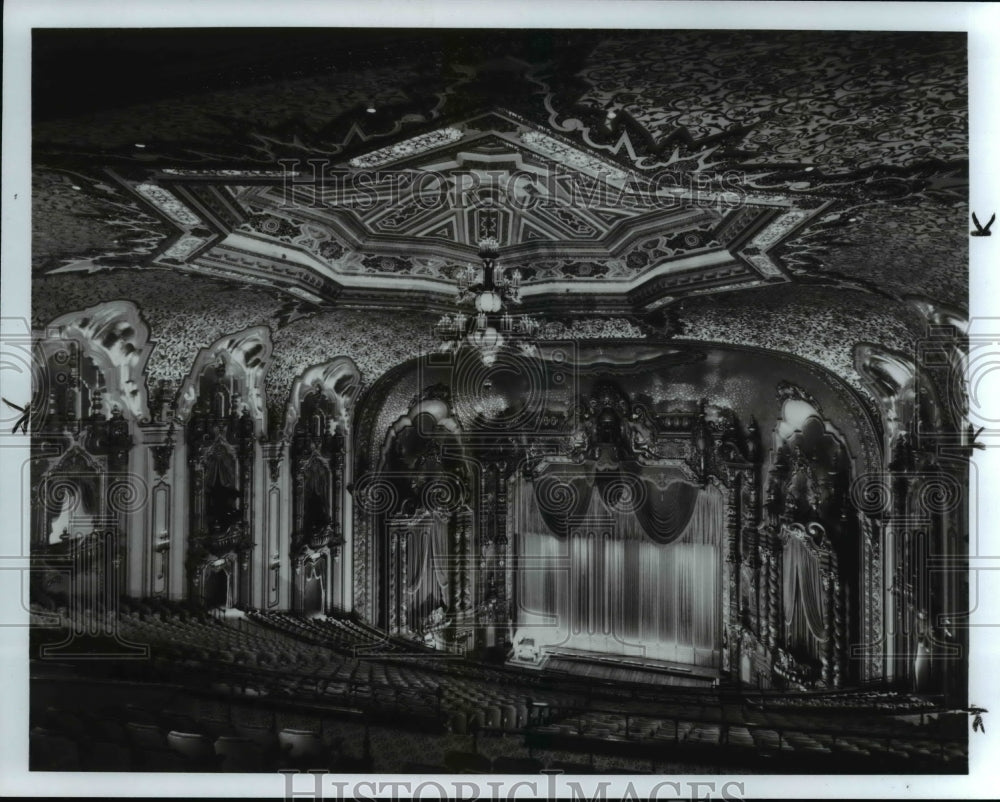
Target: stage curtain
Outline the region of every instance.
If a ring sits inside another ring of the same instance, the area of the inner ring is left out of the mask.
[[[317,462],[312,462],[307,468],[304,478],[303,489],[304,496],[303,505],[303,528],[308,532],[315,532],[330,523],[330,475],[326,468]]]
[[[410,623],[411,629],[424,620],[436,607],[447,607],[449,581],[447,568],[448,546],[448,534],[447,521],[435,519],[427,524],[416,527],[410,531],[407,546],[407,588]]]
[[[533,481],[533,486],[536,505],[547,530],[561,537],[565,537],[574,523],[582,519],[588,510],[593,489],[594,477],[593,470],[573,465],[552,467]]]
[[[212,450],[205,459],[205,487],[212,487],[217,484],[227,487],[236,488],[236,464],[230,456],[219,450]]]
[[[552,517],[537,504],[538,489],[523,488],[518,506],[518,637],[532,638],[538,646],[563,647],[717,666],[721,647],[721,545],[724,541],[724,502],[719,490],[695,488],[690,510],[685,511],[686,526],[667,542],[652,539],[633,506],[621,502],[620,492],[597,476],[595,482],[602,492],[592,493],[587,507],[570,519],[563,517],[556,527],[566,534],[561,534],[548,525]]]
[[[790,536],[783,547],[783,599],[784,615],[789,646],[803,650],[815,657],[819,654],[818,645],[826,639],[825,615],[825,601],[823,597],[820,569],[816,558],[802,542]]]
[[[695,509],[696,502],[701,492],[700,488],[682,479],[675,479],[665,482],[662,487],[650,478],[642,475],[637,466],[630,470],[602,471],[596,472],[595,483],[607,509],[614,510],[624,508],[630,510],[647,536],[657,543],[670,543],[686,531]]]
[[[50,497],[62,497],[63,501],[59,514],[50,518],[48,543],[59,543],[63,531],[88,534],[93,529],[94,517],[99,511],[100,479],[96,474],[81,473],[76,475],[62,474],[50,475]]]
[[[321,559],[316,562],[307,563],[303,589],[303,612],[307,615],[312,615],[324,612],[324,602],[325,590],[324,585],[325,561]]]
[[[304,490],[324,499],[328,496],[329,485],[330,481],[330,474],[327,468],[318,461],[313,461],[307,467],[305,474]]]

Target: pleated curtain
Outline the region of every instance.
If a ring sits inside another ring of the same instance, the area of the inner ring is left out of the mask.
[[[671,493],[622,498],[620,491],[598,480],[585,508],[574,507],[574,519],[563,518],[553,531],[551,509],[543,510],[537,500],[538,488],[524,489],[517,507],[520,557],[519,584],[518,637],[533,638],[538,646],[557,646],[709,665],[717,664],[721,640],[721,545],[723,541],[724,503],[720,492],[688,485]],[[669,521],[674,527],[680,519],[685,524],[680,532],[659,531],[660,538],[651,538],[646,528],[656,521]],[[688,508],[669,513],[663,507],[672,496]],[[573,493],[573,504],[578,503],[583,490]],[[637,512],[645,506],[647,515]]]
[[[447,605],[449,583],[448,572],[448,521],[433,519],[426,524],[411,529],[407,543],[407,586],[410,628],[414,628],[436,608]]]
[[[807,654],[815,659],[819,657],[821,644],[826,640],[825,613],[826,606],[822,590],[820,567],[814,554],[797,538],[789,537],[783,548],[783,611],[789,645],[794,651]]]

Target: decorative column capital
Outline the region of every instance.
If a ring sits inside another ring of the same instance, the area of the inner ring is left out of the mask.
[[[277,442],[267,441],[261,441],[261,447],[262,455],[267,464],[270,482],[272,486],[278,483],[280,476],[280,467],[285,455],[286,440],[283,438]]]

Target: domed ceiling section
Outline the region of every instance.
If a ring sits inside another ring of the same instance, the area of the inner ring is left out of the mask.
[[[640,174],[543,132],[510,113],[494,112],[335,163],[317,158],[287,161],[281,171],[163,169],[132,181],[109,169],[108,174],[144,208],[175,229],[151,257],[151,264],[271,283],[309,301],[340,300],[356,303],[449,303],[455,294],[454,276],[476,259],[477,242],[489,236],[501,241],[503,264],[521,269],[525,308],[579,305],[579,295],[598,296],[604,308],[634,311],[652,308],[679,295],[787,281],[789,277],[767,253],[824,209],[827,203],[814,197],[793,199],[776,192],[746,193],[731,176],[703,176],[695,183],[676,173]]]
[[[965,39],[959,34],[852,32],[544,31],[384,31],[269,34],[237,32],[222,37],[212,54],[150,34],[125,48],[112,35],[78,61],[80,74],[50,68],[37,70],[33,157],[36,167],[34,264],[39,273],[157,267],[273,287],[307,302],[451,307],[453,275],[475,259],[476,241],[486,234],[501,240],[503,264],[521,268],[525,309],[614,314],[645,312],[687,297],[794,282],[894,299],[918,293],[964,307],[967,294],[967,120]],[[78,98],[83,85],[101,88],[84,104]],[[63,47],[41,36],[36,53]],[[137,75],[122,75],[123,58]]]

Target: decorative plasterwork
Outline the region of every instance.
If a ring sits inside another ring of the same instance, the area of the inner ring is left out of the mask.
[[[224,367],[227,372],[234,371],[243,379],[246,395],[243,399],[251,415],[266,427],[266,407],[264,401],[264,376],[271,357],[272,347],[270,332],[266,326],[256,326],[242,332],[222,337],[211,346],[200,351],[188,376],[181,388],[178,398],[177,419],[185,423],[198,397],[198,381],[208,366],[215,362]]]
[[[461,131],[455,128],[445,128],[437,131],[412,138],[388,147],[373,151],[363,156],[355,157],[349,161],[350,166],[357,168],[377,167],[397,160],[404,157],[412,156],[461,139],[463,135]]]
[[[281,180],[267,178],[258,171],[215,170],[211,186],[197,175],[167,170],[134,185],[135,192],[183,230],[153,261],[279,287],[308,301],[358,297],[376,291],[406,298],[420,292],[447,304],[455,293],[453,277],[468,264],[481,237],[495,236],[503,243],[502,259],[522,271],[524,304],[541,306],[595,293],[625,308],[648,309],[667,294],[715,291],[756,281],[779,282],[789,279],[771,253],[786,237],[824,210],[823,200],[755,191],[748,197],[731,176],[707,177],[692,184],[673,174],[652,175],[621,169],[604,157],[543,132],[515,114],[496,110],[356,157],[341,164],[311,161],[309,172],[295,161]]]
[[[45,326],[39,346],[44,351],[61,347],[66,342],[72,340],[80,343],[84,352],[100,369],[106,383],[105,399],[108,409],[116,406],[138,421],[147,421],[149,417],[144,371],[154,344],[149,341],[149,330],[136,305],[130,301],[118,300],[96,305],[82,311],[62,315]]]
[[[135,186],[136,191],[174,221],[185,227],[197,225],[202,221],[194,214],[167,189],[152,183],[142,183]]]
[[[569,167],[580,169],[593,175],[605,175],[609,178],[621,181],[628,179],[628,173],[617,166],[595,156],[586,154],[579,149],[571,146],[551,136],[534,131],[528,131],[521,134],[521,141],[547,154],[557,161]]]
[[[340,356],[326,363],[309,368],[293,382],[289,398],[285,424],[283,429],[286,440],[292,436],[301,410],[302,399],[310,392],[317,388],[321,388],[324,394],[333,401],[338,417],[338,422],[344,432],[348,431],[351,412],[361,385],[361,375],[354,361],[350,357]]]
[[[399,47],[383,47],[375,61],[365,57],[366,37],[352,31],[303,72],[291,53],[294,81],[272,81],[267,68],[254,70],[257,82],[234,82],[223,90],[189,95],[179,78],[160,72],[170,98],[63,120],[55,104],[34,127],[34,157],[38,164],[69,172],[113,164],[136,183],[168,187],[161,179],[209,183],[215,178],[244,184],[309,175],[313,159],[347,170],[446,169],[447,159],[430,169],[419,160],[452,147],[451,162],[466,171],[533,170],[544,164],[568,165],[580,177],[650,177],[658,173],[702,181],[738,174],[744,205],[768,204],[778,195],[798,203],[834,200],[835,206],[804,220],[778,242],[719,242],[762,282],[802,278],[877,292],[918,292],[962,307],[966,302],[968,146],[967,47],[964,34],[919,32],[599,31],[549,32],[551,46],[539,48],[538,33],[464,31],[462,47],[447,33],[404,34]],[[55,226],[36,226],[35,257],[52,270],[65,254],[72,257],[67,269],[93,270],[146,265],[154,249],[160,264],[190,265],[214,243],[155,244],[157,223],[170,220],[171,202],[153,221],[116,216],[99,227],[106,232],[125,224],[129,243],[82,248],[98,238],[43,199],[37,204],[59,219]],[[340,244],[356,252],[445,261],[441,248],[474,243],[479,221],[472,214],[457,231],[430,216],[404,220],[393,207],[379,226],[398,218],[403,228],[377,230],[369,243],[364,225]],[[520,215],[507,215],[505,244],[530,244],[525,262],[566,253],[566,262],[620,268],[622,242],[613,257],[574,249],[610,224],[571,214],[564,221],[539,213],[531,217],[542,226],[517,226]],[[600,213],[629,218],[628,192]],[[204,210],[179,191],[174,198],[199,218]],[[508,143],[506,152],[481,148],[489,137]],[[41,64],[56,84],[61,64]],[[510,109],[507,123],[496,122],[496,108]],[[72,178],[86,193],[100,184]],[[173,207],[182,230],[189,214]],[[439,270],[443,266],[414,263],[413,269]],[[731,287],[756,286],[732,276]],[[459,265],[469,253],[450,254]],[[63,228],[57,245],[51,228]],[[344,268],[334,257],[331,272]]]

